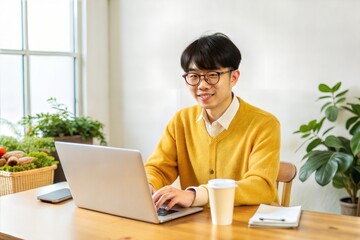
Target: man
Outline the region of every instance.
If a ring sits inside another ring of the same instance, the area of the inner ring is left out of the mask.
[[[185,108],[177,112],[168,124],[154,152],[145,164],[147,176],[153,192],[153,199],[157,209],[165,203],[167,209],[171,209],[175,204],[185,207],[206,205],[208,201],[207,182],[211,179],[220,178],[235,179],[238,186],[235,192],[235,206],[277,202],[277,193],[276,180],[279,168],[280,134],[280,125],[278,121],[273,115],[251,105],[233,94],[232,88],[238,81],[240,74],[238,69],[241,59],[241,52],[225,34],[217,33],[211,35],[203,36],[189,45],[181,55],[181,65],[185,73],[183,77],[191,94],[199,105]],[[180,180],[181,190],[171,186],[178,176]]]

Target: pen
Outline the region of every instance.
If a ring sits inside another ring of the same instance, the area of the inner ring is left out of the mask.
[[[285,221],[285,219],[283,218],[259,218],[259,220],[264,221]]]

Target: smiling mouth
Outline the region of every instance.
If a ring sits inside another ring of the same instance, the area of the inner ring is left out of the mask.
[[[215,94],[199,94],[198,97],[201,101],[207,101]]]

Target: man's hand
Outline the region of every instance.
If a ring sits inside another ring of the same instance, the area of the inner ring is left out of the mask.
[[[167,203],[166,210],[170,209],[176,204],[182,207],[190,207],[194,201],[195,199],[195,191],[190,190],[184,191],[168,185],[158,190],[154,193],[152,197],[156,207],[156,209],[159,209],[166,201]]]

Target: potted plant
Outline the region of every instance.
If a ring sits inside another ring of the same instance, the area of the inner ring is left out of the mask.
[[[23,117],[19,124],[25,127],[27,136],[48,137],[61,138],[71,136],[80,136],[82,140],[88,140],[92,141],[93,138],[98,139],[101,145],[107,145],[104,135],[103,130],[104,125],[100,122],[92,119],[88,117],[80,116],[76,116],[68,110],[68,109],[64,104],[58,103],[55,98],[49,98],[48,102],[55,111],[54,113],[40,113],[33,116],[30,115]]]
[[[306,153],[303,158],[304,162],[299,171],[299,179],[303,182],[306,180],[315,172],[315,180],[319,185],[324,186],[330,183],[336,188],[344,188],[348,194],[348,198],[342,198],[340,202],[343,214],[355,215],[358,201],[358,194],[360,187],[360,103],[346,102],[346,95],[349,90],[340,91],[341,81],[331,87],[325,84],[320,84],[318,88],[322,95],[318,100],[327,100],[323,105],[320,112],[324,115],[318,120],[311,120],[306,124],[302,124],[297,131],[293,133],[300,134],[304,141],[300,147],[306,144]],[[325,124],[336,122],[341,113],[347,118],[344,128],[349,136],[339,136],[331,135],[330,133],[334,126],[324,128]],[[342,202],[348,202],[352,209],[349,213],[344,209]],[[359,102],[360,98],[356,98]]]

